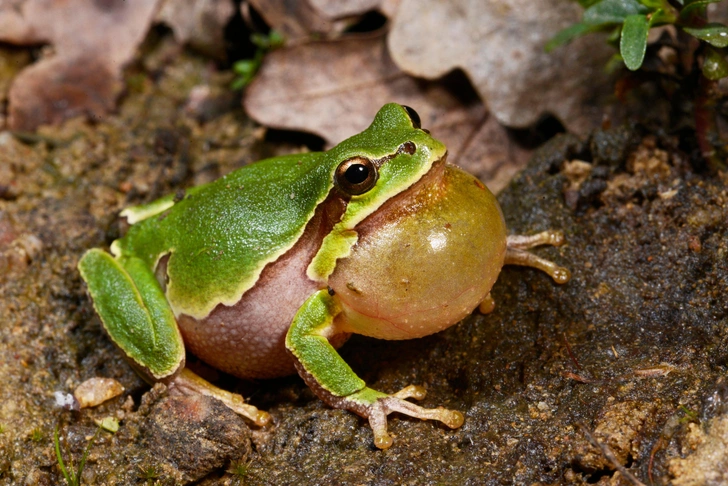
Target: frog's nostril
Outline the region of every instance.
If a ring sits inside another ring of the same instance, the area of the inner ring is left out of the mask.
[[[409,141],[404,143],[399,147],[398,152],[401,153],[405,153],[410,155],[414,154],[416,150],[416,146],[413,142]]]

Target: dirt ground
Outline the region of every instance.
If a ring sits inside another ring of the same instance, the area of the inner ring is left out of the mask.
[[[572,270],[573,280],[560,287],[536,270],[506,267],[493,290],[497,310],[486,316],[476,313],[443,333],[413,341],[389,342],[353,337],[341,354],[370,386],[389,392],[416,383],[429,389],[424,406],[441,405],[464,412],[465,424],[457,430],[396,416],[389,423],[396,442],[387,452],[373,448],[371,428],[356,415],[324,406],[297,377],[250,383],[219,375],[219,385],[240,392],[273,416],[273,425],[256,429],[210,398],[173,396],[160,384],[152,390],[132,371],[102,331],[75,267],[84,249],[105,246],[122,234],[118,210],[216,177],[275,152],[259,128],[245,118],[238,101],[226,88],[230,78],[205,70],[205,60],[183,55],[156,77],[130,72],[126,95],[117,114],[97,124],[77,120],[31,135],[0,133],[0,477],[0,484],[64,484],[54,451],[53,432],[58,425],[62,455],[77,466],[99,419],[116,416],[121,426],[115,434],[101,430],[90,448],[82,484],[464,484],[724,484],[727,479],[728,387],[724,380],[728,359],[728,176],[703,169],[675,138],[634,128],[597,132],[586,140],[561,135],[548,144],[499,197],[511,233],[531,233],[554,227],[565,231],[569,244],[537,251]],[[72,392],[82,381],[95,376],[115,378],[126,388],[122,395],[95,408],[72,412],[57,405],[54,392]],[[210,90],[203,105],[189,103],[187,94],[193,85]]]

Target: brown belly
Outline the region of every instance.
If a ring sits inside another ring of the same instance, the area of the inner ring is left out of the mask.
[[[303,235],[295,245],[280,258],[266,267],[254,287],[244,294],[239,302],[232,306],[218,305],[209,316],[200,320],[184,315],[178,316],[178,324],[188,350],[213,367],[241,378],[273,378],[295,373],[295,368],[285,348],[285,337],[294,316],[306,299],[325,285],[311,280],[305,275],[308,264],[318,250],[324,237],[339,218],[345,206],[339,198],[331,197],[324,204],[320,205],[314,217],[307,226]],[[333,340],[332,344],[341,345],[347,339],[345,334]],[[162,261],[158,274],[166,272]]]

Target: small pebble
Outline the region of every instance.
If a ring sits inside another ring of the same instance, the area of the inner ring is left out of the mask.
[[[74,395],[82,408],[94,407],[102,403],[119,395],[124,392],[124,388],[117,380],[109,378],[94,377],[84,382],[74,390]]]

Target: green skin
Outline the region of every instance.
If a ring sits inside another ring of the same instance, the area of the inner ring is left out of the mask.
[[[531,265],[546,271],[556,278],[563,270],[522,250],[533,245],[561,243],[555,232],[510,244],[496,200],[477,180],[444,163],[446,147],[416,125],[402,105],[385,104],[368,129],[324,153],[298,154],[264,160],[236,171],[212,183],[187,190],[183,198],[171,196],[121,212],[132,225],[126,236],[110,245],[113,256],[97,248],[87,251],[78,266],[106,331],[140,374],[150,382],[163,381],[171,386],[215,397],[261,426],[269,421],[269,414],[243,402],[242,397],[218,389],[185,369],[185,345],[176,320],[183,314],[203,322],[217,306],[235,306],[258,282],[265,267],[285,255],[301,240],[318,207],[332,195],[342,192],[333,179],[341,162],[361,156],[378,164],[378,178],[372,187],[360,195],[345,195],[345,208],[307,266],[306,276],[319,287],[296,312],[284,342],[300,375],[319,396],[332,406],[348,409],[370,419],[378,448],[390,447],[392,440],[387,431],[387,415],[395,411],[424,419],[436,419],[455,429],[464,422],[461,413],[444,409],[423,409],[404,399],[424,397],[424,388],[411,386],[393,395],[372,390],[349,368],[329,342],[332,336],[355,332],[387,339],[401,339],[430,334],[456,323],[487,297],[503,263]],[[474,270],[463,278],[462,289],[442,303],[431,324],[421,317],[434,313],[420,304],[429,302],[433,284],[454,271],[453,259]],[[434,239],[420,262],[408,262],[420,254],[402,255],[402,234],[426,230],[418,239],[446,233],[451,253],[441,252],[443,241]],[[397,274],[389,288],[372,263],[381,260]],[[380,303],[407,315],[399,321],[370,310]],[[167,256],[165,282],[158,282],[157,265]],[[414,298],[412,304],[403,298],[401,281]],[[412,268],[432,263],[429,272],[418,274]],[[473,235],[485,235],[477,245],[472,244]]]

